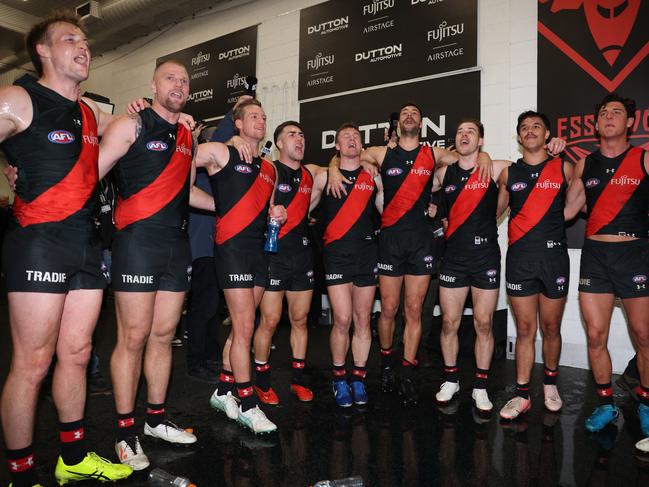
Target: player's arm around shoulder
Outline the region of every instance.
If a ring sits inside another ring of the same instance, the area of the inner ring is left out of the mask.
[[[327,179],[328,175],[327,168],[322,171],[318,171],[318,173],[314,175],[314,179],[312,191],[311,195],[310,206],[309,210],[311,211],[316,208],[319,203],[321,199],[322,194],[327,184]]]
[[[566,199],[564,213],[565,220],[571,220],[576,217],[579,212],[585,207],[586,201],[585,188],[583,184],[582,178],[585,162],[585,158],[581,158],[573,168],[572,173],[566,194]],[[566,178],[568,175],[566,172]]]
[[[24,88],[13,85],[0,87],[0,142],[1,142],[27,129],[32,122],[33,110],[30,96]]]
[[[132,114],[112,118],[111,122],[104,131],[100,144],[99,153],[99,179],[101,179],[112,169],[119,159],[125,155],[130,147],[140,135],[142,128],[142,124],[141,117],[137,114]]]
[[[202,167],[206,169],[209,175],[215,174],[225,167],[228,163],[230,159],[230,152],[228,146],[219,142],[206,142],[197,146],[195,158],[195,163],[196,167]]]

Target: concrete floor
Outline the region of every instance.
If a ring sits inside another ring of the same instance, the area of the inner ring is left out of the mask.
[[[500,424],[496,414],[486,421],[473,411],[470,395],[471,358],[460,359],[462,390],[458,401],[441,411],[435,406],[434,395],[441,381],[441,357],[436,357],[434,367],[419,370],[421,398],[418,407],[403,409],[396,398],[383,396],[379,391],[378,344],[373,345],[368,377],[369,405],[364,409],[339,410],[334,404],[331,392],[327,325],[311,328],[307,372],[316,397],[312,404],[299,404],[289,393],[290,364],[288,346],[288,326],[281,326],[274,343],[278,346],[272,357],[274,386],[282,401],[278,407],[263,406],[269,417],[279,425],[279,433],[257,438],[207,405],[214,386],[193,380],[185,374],[185,347],[174,349],[174,367],[167,405],[168,417],[183,427],[193,427],[200,441],[191,447],[175,447],[141,436],[142,444],[154,466],[189,478],[200,487],[231,486],[309,486],[319,480],[361,475],[367,486],[513,486],[582,486],[586,485],[649,486],[649,460],[635,458],[634,444],[640,436],[634,403],[618,388],[615,396],[624,413],[615,426],[595,436],[587,433],[582,424],[597,402],[589,371],[562,367],[558,380],[565,406],[559,415],[552,415],[542,408],[541,368],[537,366],[534,373],[532,410],[523,421],[507,425]],[[112,394],[88,397],[86,436],[96,453],[115,460],[113,448],[115,417]],[[55,407],[44,393],[39,410],[35,444],[39,475],[46,486],[54,485],[53,471],[58,452]],[[490,393],[496,411],[512,396],[515,363],[501,359],[492,365]],[[114,314],[110,300],[102,314],[96,337],[103,370],[106,374],[115,334]],[[0,382],[7,373],[10,351],[5,296],[0,299]],[[119,484],[126,486],[146,486],[146,471]],[[140,394],[137,411],[139,421],[143,421],[145,400]],[[4,461],[0,470],[0,485],[8,482]]]

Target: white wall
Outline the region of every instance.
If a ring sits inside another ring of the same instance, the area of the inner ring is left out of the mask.
[[[83,89],[108,96],[116,105],[116,113],[122,112],[127,101],[150,93],[149,82],[156,58],[219,36],[259,23],[257,76],[260,81],[258,93],[268,115],[269,127],[299,115],[297,96],[299,26],[299,9],[318,4],[321,0],[266,0],[249,3],[239,0],[239,6],[220,12],[211,12],[175,26],[166,31],[141,39],[94,60],[90,79],[84,84]],[[516,160],[519,156],[514,131],[517,116],[521,111],[536,107],[537,0],[479,0],[479,43],[478,62],[482,69],[481,104],[482,119],[486,127],[486,149],[495,157]],[[561,364],[587,368],[585,337],[578,309],[577,294],[579,251],[571,251],[571,289],[564,319],[562,331],[564,342]],[[633,353],[620,309],[615,309],[610,343],[614,371],[620,371]],[[506,247],[506,228],[503,224],[500,230],[503,255]],[[515,327],[510,315],[507,335],[515,337]],[[506,305],[503,279],[500,308]]]

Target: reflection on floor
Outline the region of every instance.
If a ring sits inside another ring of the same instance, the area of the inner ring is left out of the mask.
[[[441,359],[431,368],[419,369],[421,397],[418,407],[403,409],[396,398],[379,394],[377,346],[373,347],[368,376],[369,406],[363,409],[351,408],[345,410],[335,407],[329,381],[328,327],[319,326],[310,330],[308,376],[316,396],[311,404],[299,404],[289,393],[290,366],[288,348],[288,327],[282,325],[275,340],[278,349],[273,354],[273,382],[281,401],[280,406],[263,408],[279,426],[278,434],[256,437],[207,405],[213,386],[190,379],[185,372],[184,348],[174,349],[174,369],[167,407],[170,419],[185,427],[193,427],[200,441],[191,447],[173,447],[147,437],[140,438],[153,466],[189,478],[200,487],[231,486],[309,486],[319,480],[361,475],[366,486],[540,486],[629,485],[649,486],[649,459],[637,459],[633,445],[640,436],[635,404],[618,389],[615,396],[624,414],[615,425],[596,435],[587,434],[582,424],[596,403],[594,388],[588,371],[562,367],[558,381],[565,407],[559,415],[543,410],[540,367],[535,370],[532,396],[533,408],[521,421],[501,425],[496,416],[482,417],[472,407],[470,395],[471,358],[460,360],[462,389],[458,400],[442,408],[435,407],[434,395],[441,381]],[[86,437],[101,456],[115,459],[113,448],[115,417],[112,395],[101,395],[88,398]],[[46,393],[40,405],[35,446],[39,472],[46,485],[53,485],[53,470],[58,450],[55,411]],[[490,395],[497,411],[512,395],[515,365],[509,360],[494,361],[490,381]],[[97,339],[104,372],[107,368],[114,337],[114,317],[109,306],[103,313]],[[0,327],[0,377],[7,373],[9,351],[8,326]],[[146,471],[121,483],[125,486],[146,485]],[[139,421],[143,421],[145,403],[141,388],[137,412]],[[3,461],[0,477],[0,485],[8,483]]]

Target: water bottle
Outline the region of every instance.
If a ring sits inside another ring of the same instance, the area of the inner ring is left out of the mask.
[[[319,481],[312,487],[364,487],[364,483],[362,477],[357,476],[333,480],[325,480]]]
[[[159,468],[155,468],[150,472],[147,483],[153,487],[196,487],[188,478],[171,474]]]
[[[278,249],[278,237],[280,225],[278,221],[270,217],[268,224],[267,231],[267,236],[266,241],[264,247],[264,252],[277,253]]]

